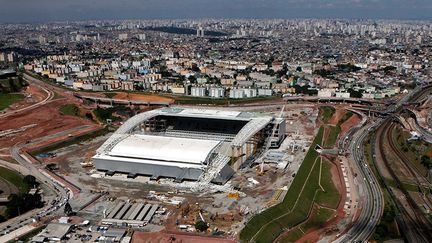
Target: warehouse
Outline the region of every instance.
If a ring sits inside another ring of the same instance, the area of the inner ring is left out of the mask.
[[[156,180],[160,178],[172,178],[179,182],[186,180],[218,183],[223,184],[230,179],[237,169],[241,167],[244,162],[252,158],[270,135],[272,129],[276,127],[276,131],[271,139],[272,146],[278,146],[285,137],[285,120],[268,115],[257,113],[207,109],[161,108],[136,115],[127,121],[97,150],[97,154],[93,158],[93,163],[98,171],[104,171],[108,174],[119,173],[125,173],[132,177],[139,175],[148,176],[152,179]]]

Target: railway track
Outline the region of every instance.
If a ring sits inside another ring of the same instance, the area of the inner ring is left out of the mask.
[[[423,176],[421,174],[414,166],[403,152],[396,146],[396,142],[392,132],[395,128],[397,126],[393,123],[392,123],[389,128],[388,136],[387,140],[391,148],[396,154],[397,156],[403,164],[405,168],[407,168],[411,178],[413,178],[418,187],[420,191],[424,196],[424,200],[430,205],[432,205],[432,200],[427,196],[427,190],[424,189],[425,185],[429,190],[431,186],[431,185],[429,181]]]
[[[397,221],[400,228],[409,242],[415,241],[418,242],[429,242],[432,237],[432,227],[429,221],[423,213],[416,202],[413,199],[405,188],[400,180],[393,170],[391,165],[385,155],[384,147],[382,145],[386,144],[385,140],[391,141],[389,136],[391,136],[391,127],[394,126],[389,118],[380,128],[377,134],[379,152],[386,167],[397,186],[407,200],[408,205],[404,205],[387,185],[386,187],[393,199],[398,209],[401,214]],[[408,209],[408,207],[413,210],[411,214]]]

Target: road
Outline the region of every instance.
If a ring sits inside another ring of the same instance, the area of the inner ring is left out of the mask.
[[[49,135],[35,139],[25,144],[17,144],[10,149],[11,155],[19,164],[20,171],[25,171],[26,174],[30,174],[36,177],[38,181],[42,182],[44,184],[56,194],[56,200],[49,202],[48,201],[43,209],[36,209],[26,213],[26,214],[13,218],[4,223],[0,224],[0,232],[9,232],[33,223],[33,219],[45,217],[50,215],[57,211],[59,211],[66,202],[73,197],[73,193],[64,182],[58,180],[54,177],[47,173],[43,165],[37,165],[32,163],[27,156],[21,153],[21,149],[27,146],[31,146],[51,139],[57,137],[61,137],[65,135],[90,128],[90,125],[83,125]],[[0,242],[2,242],[2,238],[0,236]],[[18,165],[13,166],[18,168]]]
[[[376,124],[370,124],[361,128],[353,134],[349,149],[351,158],[354,161],[358,171],[359,183],[359,187],[364,195],[360,195],[362,202],[361,214],[357,220],[347,232],[334,242],[361,242],[366,241],[370,237],[379,221],[383,212],[384,202],[379,184],[377,180],[373,175],[371,170],[367,165],[364,158],[364,149],[363,145],[370,131],[375,128]]]
[[[0,114],[0,118],[3,118],[20,113],[24,111],[30,110],[36,108],[45,104],[54,98],[54,92],[51,91],[40,85],[40,81],[41,83],[42,81],[36,79],[26,74],[23,74],[23,78],[28,82],[30,82],[37,85],[40,88],[46,93],[47,93],[47,97],[45,97],[45,99],[35,104],[30,105],[20,109],[6,112],[7,113]]]
[[[359,188],[366,192],[363,196],[362,206],[359,218],[357,220],[348,231],[335,241],[339,243],[346,242],[364,242],[368,240],[374,231],[376,226],[379,222],[384,208],[384,202],[380,186],[376,178],[369,167],[364,157],[364,142],[368,135],[385,122],[384,118],[378,118],[377,120],[361,128],[352,135],[352,139],[348,138],[347,141],[351,141],[349,147],[350,155],[356,166],[360,174],[358,176],[364,180],[360,180]],[[405,96],[395,104],[388,106],[385,112],[389,114],[400,111],[403,105],[415,96],[418,96],[425,92],[425,87],[417,87],[406,96]]]
[[[17,217],[11,219],[5,222],[0,224],[0,243],[4,240],[2,237],[11,232],[23,228],[28,228],[27,225],[33,223],[35,219],[47,216],[58,210],[69,200],[71,193],[67,187],[53,177],[46,173],[43,168],[38,168],[38,166],[34,164],[24,155],[20,151],[24,146],[28,146],[43,140],[44,138],[39,138],[28,144],[17,144],[10,149],[11,155],[20,165],[20,170],[28,174],[35,176],[38,181],[42,183],[56,195],[55,201],[47,202],[43,208],[39,209],[35,209]],[[42,81],[35,79],[32,77],[24,74],[24,79],[37,85],[47,93],[47,97],[43,100],[37,103],[27,107],[0,115],[0,118],[5,118],[11,115],[26,111],[43,105],[53,99],[54,93],[41,86]],[[63,133],[67,134],[71,131],[64,131]],[[50,135],[44,139],[47,139],[54,135]],[[83,127],[75,128],[76,129],[80,129]]]

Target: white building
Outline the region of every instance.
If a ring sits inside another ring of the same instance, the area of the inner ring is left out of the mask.
[[[206,95],[206,88],[204,87],[192,87],[191,90],[191,96],[200,97],[205,97]]]
[[[209,92],[209,96],[213,98],[223,98],[225,94],[225,89],[220,87],[213,87],[211,88],[210,88]]]
[[[126,40],[128,38],[128,34],[126,33],[122,33],[124,34],[119,34],[118,37],[119,40]]]
[[[319,89],[317,96],[321,98],[325,98],[332,97],[334,95],[335,91],[334,89],[321,89],[320,91]]]
[[[335,97],[342,98],[350,98],[350,93],[348,92],[336,92],[335,95]]]
[[[271,96],[273,93],[272,89],[258,89],[258,96]]]

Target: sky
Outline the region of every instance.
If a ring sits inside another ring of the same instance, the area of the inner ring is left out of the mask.
[[[84,20],[138,19],[160,19],[213,18],[316,18],[389,19],[432,19],[432,0],[0,0],[0,23],[17,23],[63,21]]]

